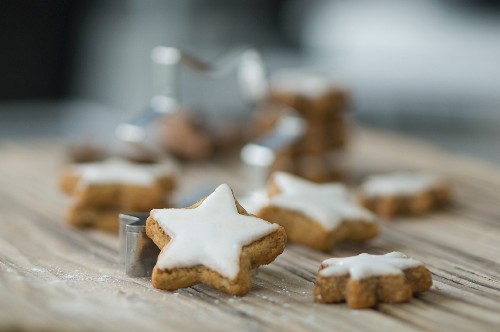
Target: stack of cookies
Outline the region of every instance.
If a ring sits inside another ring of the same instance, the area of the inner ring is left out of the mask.
[[[98,162],[77,164],[67,168],[63,173],[60,182],[60,187],[62,191],[72,197],[72,203],[67,216],[67,220],[70,225],[81,228],[95,228],[108,231],[118,231],[119,226],[118,217],[119,213],[126,213],[149,212],[151,209],[169,207],[169,197],[175,186],[173,165],[164,163],[152,164],[135,163],[127,160],[113,158]]]
[[[316,182],[326,182],[339,180],[343,177],[342,153],[346,144],[346,127],[345,114],[348,102],[348,95],[345,90],[336,86],[326,77],[318,73],[289,71],[279,72],[273,76],[269,98],[270,102],[278,106],[274,109],[270,108],[264,109],[257,118],[257,127],[269,127],[280,116],[279,112],[283,112],[283,106],[287,106],[295,110],[305,120],[306,126],[305,132],[301,138],[285,148],[277,152],[275,161],[272,167],[271,171],[284,171],[295,174]]]

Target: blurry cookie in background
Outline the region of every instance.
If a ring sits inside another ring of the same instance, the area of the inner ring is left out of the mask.
[[[271,167],[271,171],[286,171],[316,182],[343,181],[345,174],[342,152],[347,148],[348,138],[348,122],[346,118],[349,102],[349,95],[347,90],[335,83],[324,73],[301,70],[283,70],[275,73],[272,77],[270,90],[268,96],[268,103],[255,114],[251,129],[254,136],[262,137],[270,133],[275,127],[281,117],[285,116],[288,111],[296,112],[304,121],[306,125],[304,134],[295,141],[282,149],[275,152],[276,156],[274,163]],[[337,158],[331,158],[332,154]]]
[[[152,209],[170,207],[172,194],[176,186],[175,174],[176,170],[174,164],[167,162],[162,162],[150,164],[138,163],[118,158],[113,158],[102,161],[69,165],[63,170],[59,184],[61,191],[71,197],[71,205],[67,214],[67,220],[70,225],[81,228],[93,228],[110,231],[118,231],[118,213],[129,213],[148,212]]]

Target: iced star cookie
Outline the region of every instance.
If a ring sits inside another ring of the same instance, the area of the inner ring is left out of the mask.
[[[331,120],[330,115],[345,111],[348,99],[347,91],[340,87],[332,81],[330,77],[322,73],[304,70],[281,70],[273,74],[271,81],[271,91],[269,99],[278,103],[290,106],[309,118],[324,119]]]
[[[247,293],[252,287],[251,269],[270,263],[283,252],[286,242],[286,231],[279,225],[268,222],[246,212],[235,199],[229,185],[222,184],[213,193],[192,206],[182,209],[156,209],[151,211],[146,228],[147,234],[155,243],[162,250],[153,271],[152,282],[155,288],[170,290],[187,287],[201,283],[233,295],[241,296]]]
[[[135,163],[124,159],[116,158],[111,158],[101,162],[97,162],[76,164],[65,169],[60,180],[60,187],[62,191],[70,195],[75,193],[79,189],[95,185],[127,185],[141,187],[146,187],[156,185],[165,190],[172,190],[175,186],[174,174],[175,169],[172,163],[159,163],[155,164],[139,163]]]
[[[406,256],[399,252],[392,252],[384,255],[372,255],[364,253],[356,256],[341,258],[331,258],[323,261],[318,272],[314,294],[314,301],[320,303],[336,303],[346,301],[349,307],[357,309],[374,307],[378,302],[396,303],[409,301],[414,293],[423,293],[432,286],[432,278],[428,269],[420,262]]]
[[[451,190],[449,183],[438,176],[432,174],[412,172],[398,172],[390,174],[371,176],[362,184],[359,193],[359,199],[361,204],[381,216],[386,217],[391,217],[396,215],[409,214],[415,215],[428,212],[446,203],[450,200]]]
[[[284,172],[276,172],[271,178],[268,188],[269,202],[260,209],[257,215],[261,218],[280,224],[285,228],[289,240],[303,244],[317,250],[329,250],[341,242],[346,241],[362,242],[375,237],[378,233],[378,227],[374,215],[350,199],[346,189],[343,185],[334,183],[317,184]]]
[[[123,212],[148,212],[152,209],[166,207],[170,205],[168,201],[170,195],[175,186],[173,174],[175,169],[169,164],[140,164],[120,159],[109,159],[102,162],[80,164],[67,168],[60,179],[60,186],[61,190],[71,196],[73,200],[67,216],[68,223],[74,226],[82,228],[93,227],[108,230],[118,230],[118,213]]]

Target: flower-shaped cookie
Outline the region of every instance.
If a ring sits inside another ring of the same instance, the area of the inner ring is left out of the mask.
[[[332,303],[346,301],[350,308],[367,308],[375,306],[377,302],[385,302],[392,303],[409,301],[414,293],[420,293],[429,289],[432,284],[432,278],[428,269],[420,262],[406,256],[399,252],[393,252],[383,255],[361,254],[357,256],[342,258],[331,258],[322,262],[318,273],[314,295],[315,302],[324,303]]]
[[[162,249],[152,275],[152,282],[154,287],[167,290],[173,290],[202,283],[233,295],[244,295],[252,288],[251,269],[270,263],[283,252],[286,241],[286,231],[277,224],[270,223],[247,213],[235,199],[229,186],[224,184],[219,186],[212,194],[190,207],[183,209],[160,209],[152,210],[146,226],[147,235]]]
[[[273,174],[268,188],[269,198],[268,204],[260,209],[258,216],[267,220],[278,223],[285,228],[290,241],[297,242],[318,250],[327,250],[344,241],[365,241],[374,237],[378,234],[378,226],[372,213],[350,200],[347,191],[344,186],[336,183],[320,184],[314,183],[287,173],[279,172]]]

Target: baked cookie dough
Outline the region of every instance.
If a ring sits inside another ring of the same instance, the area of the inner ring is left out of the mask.
[[[152,210],[148,219],[146,229],[147,234],[162,251],[154,268],[152,276],[152,283],[155,288],[170,290],[188,287],[201,283],[232,295],[241,296],[249,292],[252,286],[252,278],[251,269],[270,263],[283,252],[286,242],[286,231],[279,225],[268,222],[247,213],[234,198],[231,188],[223,183],[213,193],[190,207],[182,209],[158,209]]]
[[[70,225],[82,228],[95,228],[114,231],[118,229],[118,214],[126,212],[148,212],[154,208],[161,208],[170,206],[169,197],[175,187],[174,172],[173,166],[169,164],[140,164],[115,158],[99,162],[74,165],[64,170],[60,180],[60,187],[62,191],[72,197],[72,204],[67,215],[67,220]]]
[[[261,218],[280,224],[285,228],[289,241],[296,242],[318,250],[328,250],[345,241],[363,242],[375,237],[379,230],[373,214],[350,199],[346,189],[343,185],[337,183],[317,184],[284,172],[277,172],[272,175],[268,188],[269,199],[267,204],[260,209],[257,215]]]
[[[382,175],[375,175],[368,178],[361,186],[359,192],[359,198],[360,204],[373,211],[380,216],[388,218],[399,215],[416,215],[423,214],[440,207],[450,201],[451,193],[451,186],[447,181],[436,175],[432,174],[416,172],[396,172]]]
[[[432,278],[428,269],[420,262],[406,256],[399,252],[392,252],[384,255],[372,255],[364,253],[356,256],[341,258],[331,258],[323,261],[318,272],[314,294],[314,301],[320,303],[336,303],[346,301],[349,307],[357,309],[374,307],[378,302],[396,303],[409,301],[414,294],[424,292],[432,286]]]

